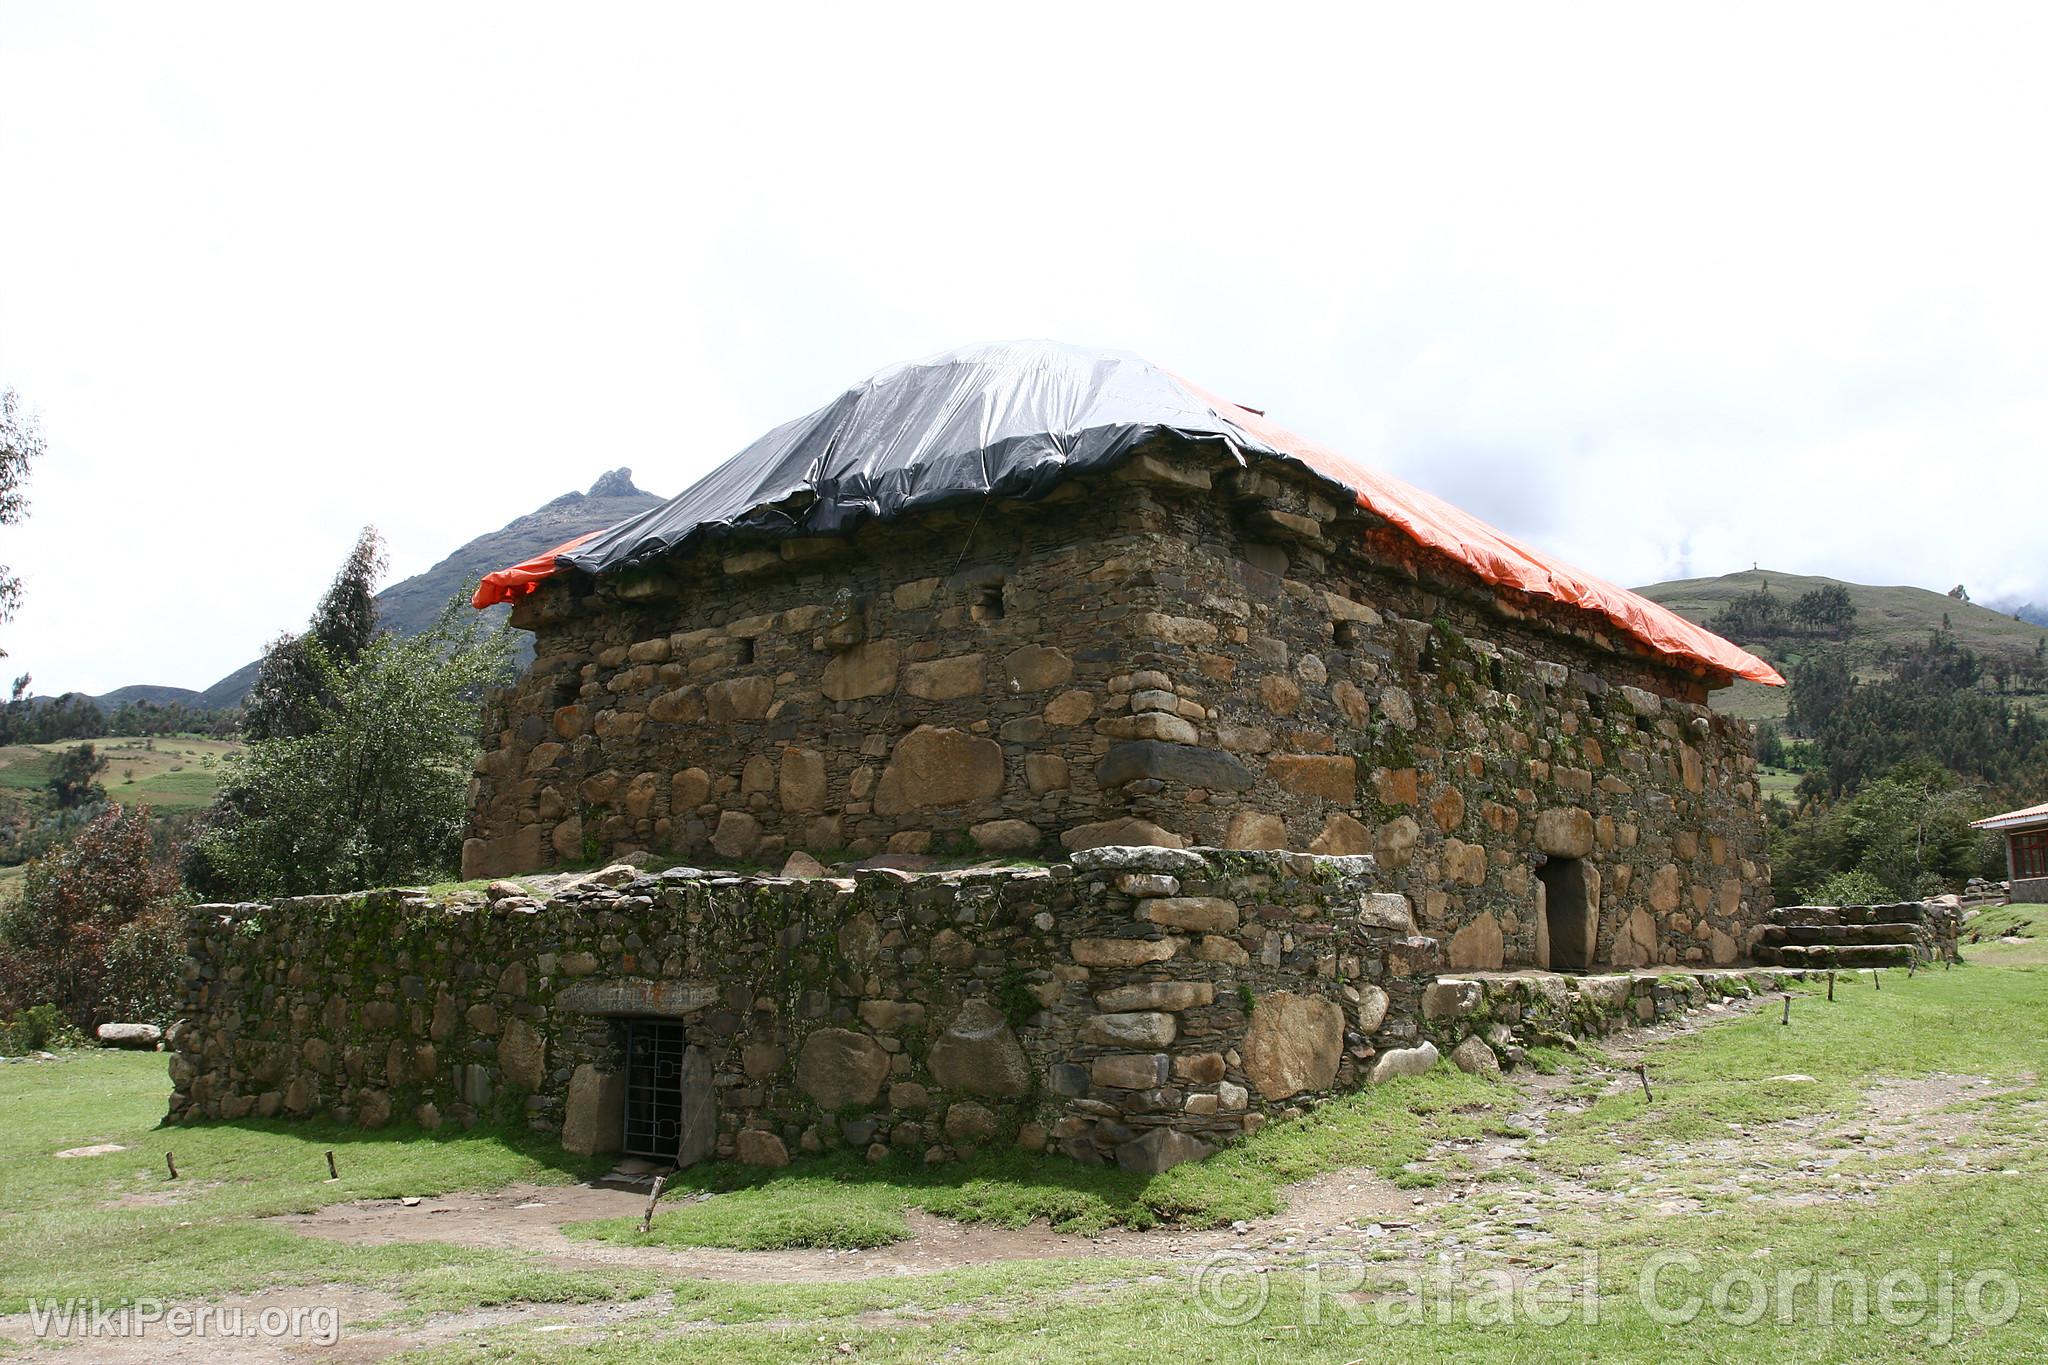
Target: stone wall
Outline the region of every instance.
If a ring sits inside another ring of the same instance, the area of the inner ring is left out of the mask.
[[[1214,448],[1157,443],[1111,478],[1069,481],[1044,502],[963,508],[839,537],[714,546],[602,584],[569,574],[520,604],[513,620],[536,632],[537,661],[518,685],[493,699],[464,858],[468,875],[499,875],[647,850],[743,865],[773,863],[795,847],[832,856],[970,851],[1030,855],[1118,842],[1373,853],[1459,969],[1551,964],[1542,865],[1577,859],[1596,964],[1729,963],[1743,956],[1769,898],[1761,810],[1747,728],[1706,709],[1704,680],[1649,657],[1599,617],[1483,584],[1284,464],[1234,468]]]
[[[1435,941],[1415,933],[1406,898],[1381,891],[1371,858],[1104,847],[1051,867],[911,875],[882,869],[815,881],[611,868],[540,903],[506,885],[442,900],[396,890],[192,910],[184,1016],[172,1031],[173,1118],[324,1115],[372,1127],[406,1115],[426,1126],[517,1118],[583,1152],[618,1147],[624,1020],[680,1019],[690,1044],[683,1154],[777,1163],[794,1150],[908,1148],[936,1161],[986,1144],[1014,1142],[1146,1170],[1204,1153],[1284,1110],[1360,1084],[1372,1067],[1419,1041],[1420,998],[1439,961]]]
[[[1958,943],[1962,914],[1958,896],[1949,895],[1929,900],[1852,906],[1797,905],[1770,910],[1752,951],[1760,963],[1821,969],[1897,966],[1959,960]]]
[[[2048,903],[2048,878],[2021,878],[2012,881],[2010,891],[2010,901],[2014,903]]]

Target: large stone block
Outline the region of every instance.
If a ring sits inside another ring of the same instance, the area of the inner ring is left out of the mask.
[[[1184,1162],[1204,1160],[1217,1149],[1204,1140],[1170,1127],[1155,1127],[1140,1137],[1119,1145],[1114,1151],[1119,1168],[1130,1173],[1146,1175],[1158,1174]]]
[[[1242,1049],[1244,1072],[1262,1096],[1273,1101],[1301,1092],[1327,1089],[1334,1081],[1342,1050],[1344,1025],[1342,1009],[1328,998],[1281,991],[1257,997]]]
[[[625,1097],[628,1088],[622,1073],[602,1071],[586,1062],[569,1074],[569,1096],[561,1108],[561,1149],[583,1156],[595,1156],[600,1152],[616,1152],[625,1132]]]
[[[806,748],[792,747],[783,749],[779,770],[778,793],[781,808],[788,812],[809,812],[825,808],[828,793],[826,761],[822,753]]]
[[[1003,819],[975,824],[969,828],[969,836],[981,850],[992,853],[1012,853],[1027,852],[1038,848],[1044,837],[1036,826],[1020,819]]]
[[[523,1019],[515,1017],[507,1022],[498,1046],[498,1060],[501,1073],[507,1082],[529,1092],[539,1091],[546,1076],[546,1042],[544,1037]]]
[[[976,653],[913,663],[904,670],[903,691],[924,700],[943,701],[978,695],[985,687],[985,660],[983,654]]]
[[[1554,857],[1581,858],[1591,855],[1595,845],[1595,822],[1591,813],[1581,807],[1557,807],[1544,810],[1538,814],[1535,829],[1536,842],[1541,852]]]
[[[1184,940],[1168,937],[1156,939],[1128,938],[1086,938],[1074,940],[1071,946],[1071,954],[1077,964],[1092,967],[1128,968],[1171,959],[1184,944]]]
[[[1015,650],[1004,659],[1010,678],[1017,691],[1037,691],[1065,685],[1072,679],[1074,672],[1073,661],[1063,650],[1051,646],[1033,645]]]
[[[1370,829],[1351,816],[1338,811],[1330,815],[1321,830],[1310,843],[1308,851],[1319,855],[1342,856],[1369,854],[1373,850],[1374,842]]]
[[[826,697],[836,702],[889,694],[895,689],[899,662],[899,648],[894,641],[876,641],[857,645],[839,652],[827,664],[823,672],[821,690]]]
[[[720,722],[750,721],[764,718],[772,701],[774,688],[772,679],[760,675],[726,680],[712,685],[704,691],[709,719]]]
[[[965,1002],[949,1027],[931,1044],[926,1063],[935,1081],[949,1089],[978,1095],[1015,1098],[1028,1094],[1032,1087],[1031,1071],[1023,1050],[1004,1016],[986,1001],[976,998]]]
[[[1000,744],[950,727],[919,726],[896,743],[874,794],[875,811],[882,815],[894,815],[917,809],[953,806],[994,798],[1002,791],[1005,767]]]
[[[1212,983],[1204,981],[1154,981],[1116,987],[1096,993],[1095,1001],[1098,1008],[1109,1012],[1150,1011],[1180,1011],[1213,1003],[1214,989]]]
[[[1081,1032],[1083,1041],[1092,1045],[1132,1048],[1159,1048],[1169,1046],[1177,1035],[1177,1024],[1173,1014],[1159,1011],[1096,1014],[1083,1021]]]
[[[1351,757],[1307,754],[1280,754],[1267,759],[1266,775],[1281,789],[1296,795],[1342,803],[1350,803],[1356,795],[1356,763]]]
[[[728,810],[721,812],[711,841],[713,849],[723,857],[734,860],[745,859],[760,843],[763,832],[759,822],[755,817],[744,812]]]
[[[1137,817],[1124,817],[1112,820],[1076,825],[1061,834],[1061,845],[1075,853],[1106,848],[1125,848],[1141,846],[1181,849],[1188,845],[1185,838],[1151,822]]]
[[[1251,810],[1240,810],[1233,814],[1224,835],[1224,847],[1235,850],[1285,849],[1287,841],[1285,821],[1277,815]]]
[[[871,1037],[840,1028],[823,1028],[810,1033],[799,1051],[795,1075],[796,1083],[822,1110],[833,1111],[849,1105],[872,1105],[889,1070],[889,1055]]]
[[[1139,901],[1136,914],[1139,918],[1165,927],[1203,933],[1234,933],[1239,926],[1240,914],[1238,906],[1231,901],[1214,897],[1163,897]]]
[[[1157,780],[1217,791],[1247,790],[1256,781],[1250,771],[1234,756],[1221,750],[1141,738],[1114,745],[1096,766],[1097,783],[1105,789],[1140,780]]]

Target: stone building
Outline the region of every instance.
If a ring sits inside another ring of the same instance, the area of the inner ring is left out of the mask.
[[[1739,676],[1780,682],[1767,665],[1646,600],[1564,566],[1435,500],[1130,357],[1023,344],[976,349],[889,371],[749,447],[664,508],[485,580],[478,602],[513,600],[513,623],[535,634],[536,662],[490,703],[463,872],[477,878],[608,860],[639,850],[731,866],[774,866],[800,848],[834,862],[883,854],[1041,858],[1110,844],[1370,854],[1456,970],[1732,962],[1742,957],[1769,902],[1761,806],[1747,727],[1706,708],[1707,693]]]

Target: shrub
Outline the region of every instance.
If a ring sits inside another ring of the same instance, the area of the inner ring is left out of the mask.
[[[1859,869],[1834,873],[1806,892],[1805,900],[1812,904],[1834,906],[1853,906],[1887,902],[1895,899],[1890,888],[1870,873]]]
[[[0,1055],[17,1055],[56,1048],[83,1046],[86,1040],[54,1004],[42,1004],[22,1011],[11,1020],[0,1024]]]
[[[126,809],[111,804],[72,838],[29,865],[20,899],[0,913],[0,995],[20,1005],[50,1003],[82,1031],[111,1018],[114,1011],[155,998],[169,1004],[160,983],[173,979],[183,955],[182,942],[171,925],[180,893],[175,861],[156,847],[147,808]]]

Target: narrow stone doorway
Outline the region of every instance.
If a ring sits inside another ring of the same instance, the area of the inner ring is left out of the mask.
[[[1550,857],[1536,871],[1543,890],[1543,925],[1548,954],[1547,968],[1560,971],[1591,970],[1596,964],[1597,912],[1596,877],[1581,858]]]

